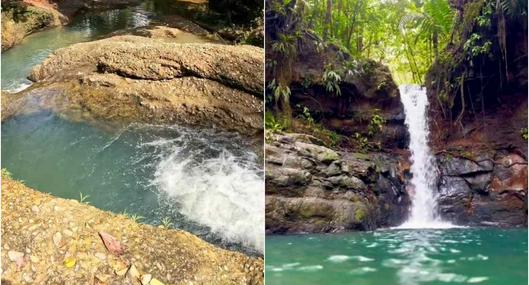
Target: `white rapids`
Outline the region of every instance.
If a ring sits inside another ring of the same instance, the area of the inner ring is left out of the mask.
[[[165,194],[177,201],[178,211],[189,219],[199,224],[207,226],[224,240],[238,243],[262,253],[264,248],[264,189],[263,172],[256,155],[248,151],[239,151],[226,147],[226,142],[216,142],[214,136],[204,136],[191,133],[186,133],[181,137],[171,140],[161,140],[151,143],[157,144],[162,150],[152,182]]]

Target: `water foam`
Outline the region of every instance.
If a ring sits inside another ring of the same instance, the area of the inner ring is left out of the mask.
[[[163,147],[152,183],[176,202],[179,212],[194,222],[207,226],[226,241],[241,243],[244,247],[252,248],[262,253],[264,246],[264,188],[262,169],[258,166],[256,155],[248,151],[234,149],[226,147],[234,142],[219,142],[220,136],[198,136],[194,134],[185,134],[175,140],[149,143]]]

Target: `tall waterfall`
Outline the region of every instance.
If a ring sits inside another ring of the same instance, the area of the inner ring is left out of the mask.
[[[412,201],[412,205],[411,214],[408,219],[400,228],[428,228],[449,227],[451,224],[441,221],[436,212],[437,207],[435,186],[436,180],[436,172],[435,161],[428,145],[429,132],[427,118],[427,112],[428,101],[425,89],[418,86],[410,85],[404,85],[399,87],[401,100],[403,104],[406,118],[405,120],[410,136],[409,149],[411,153],[411,168],[412,178],[410,182]]]

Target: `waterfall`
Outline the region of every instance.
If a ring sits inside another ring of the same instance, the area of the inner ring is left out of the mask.
[[[431,153],[428,143],[429,132],[427,118],[427,111],[428,101],[425,89],[421,87],[412,85],[404,85],[399,87],[401,101],[404,107],[405,115],[405,121],[410,137],[409,149],[411,153],[411,168],[412,178],[410,182],[412,201],[411,213],[408,219],[400,228],[428,228],[451,227],[449,223],[444,222],[438,217],[437,212],[436,192],[435,187],[437,174],[437,170],[435,166],[435,159]]]

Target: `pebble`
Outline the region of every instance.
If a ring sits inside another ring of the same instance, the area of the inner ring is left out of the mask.
[[[36,206],[32,206],[31,208],[32,212],[36,214],[37,213],[39,212],[39,208]]]
[[[152,278],[149,284],[150,285],[165,285],[164,283],[159,280],[155,278]]]
[[[59,247],[61,243],[62,239],[62,234],[59,232],[58,232],[53,235],[53,241],[55,245],[55,246]]]
[[[28,273],[24,273],[23,276],[23,280],[27,283],[33,283],[33,279],[31,275]]]
[[[63,230],[63,233],[67,236],[71,237],[73,234],[73,232],[67,229]]]
[[[100,252],[96,252],[98,253],[95,253],[95,255],[98,259],[103,260],[107,259],[106,258],[106,254]]]
[[[11,250],[7,252],[7,255],[11,261],[15,262],[18,266],[22,266],[24,263],[24,253],[22,252]]]
[[[41,260],[36,256],[32,255],[30,257],[31,262],[36,263],[37,263]]]
[[[140,278],[140,274],[138,270],[134,264],[132,264],[129,269],[128,272],[129,276],[134,279],[138,279]]]
[[[144,285],[149,285],[150,282],[152,278],[152,275],[150,274],[145,274],[141,276],[141,284]]]
[[[22,257],[23,259],[24,253],[16,251],[9,251],[8,254],[9,259],[14,262],[18,262]]]

